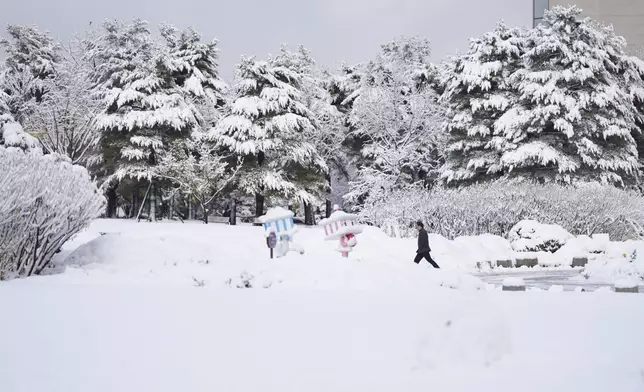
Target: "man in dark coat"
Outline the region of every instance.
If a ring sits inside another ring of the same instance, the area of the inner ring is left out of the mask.
[[[429,252],[431,251],[429,244],[428,235],[424,228],[424,224],[420,221],[416,222],[416,227],[419,232],[418,239],[418,247],[417,254],[414,261],[418,265],[422,258],[424,258],[435,268],[440,268],[431,257]]]

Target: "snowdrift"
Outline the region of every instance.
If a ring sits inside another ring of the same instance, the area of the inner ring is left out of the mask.
[[[359,236],[357,249],[348,259],[344,259],[334,250],[337,244],[324,240],[322,228],[302,228],[294,237],[294,242],[304,247],[305,255],[290,253],[285,257],[270,260],[262,228],[247,226],[208,225],[196,223],[140,223],[116,220],[99,220],[89,229],[95,235],[84,234],[87,242],[73,245],[78,247],[58,262],[59,271],[64,267],[64,272],[53,278],[64,281],[101,283],[171,285],[191,285],[199,287],[225,288],[320,289],[379,290],[383,289],[424,290],[441,287],[475,290],[483,288],[482,281],[465,273],[454,271],[457,266],[448,266],[443,270],[436,270],[426,265],[417,265],[412,262],[416,243],[391,239],[378,229],[368,228]]]
[[[639,281],[644,280],[644,241],[627,241],[623,242],[610,242],[606,244],[605,253],[597,256],[589,262],[580,275],[588,280],[597,281],[601,281],[616,282],[623,279],[632,279]]]

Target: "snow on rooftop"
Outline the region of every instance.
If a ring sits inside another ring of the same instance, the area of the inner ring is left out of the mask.
[[[265,215],[261,216],[257,219],[261,224],[266,222],[289,218],[294,216],[294,213],[292,211],[285,209],[281,207],[276,207],[269,209]]]
[[[352,220],[357,220],[358,216],[354,214],[350,214],[340,210],[339,210],[332,213],[329,218],[323,219],[317,224],[320,225],[325,225],[333,223],[337,221]]]

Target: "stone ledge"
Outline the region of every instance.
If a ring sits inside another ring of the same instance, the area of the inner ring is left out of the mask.
[[[498,267],[507,268],[512,268],[513,266],[512,260],[497,260],[496,262],[496,266]]]
[[[615,287],[615,289],[614,289],[616,293],[639,293],[639,290],[638,286],[633,286],[635,287]]]
[[[502,289],[502,291],[509,291],[513,292],[520,291],[526,291],[526,286],[503,286]]]
[[[572,267],[582,267],[586,266],[588,262],[588,258],[586,257],[574,257],[572,260]]]
[[[534,267],[538,265],[538,259],[536,258],[518,258],[517,257],[515,266],[518,268],[519,267],[525,266],[530,267]]]

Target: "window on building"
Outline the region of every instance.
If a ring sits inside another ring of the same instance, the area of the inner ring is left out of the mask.
[[[533,26],[535,26],[539,24],[543,19],[543,15],[544,17],[545,10],[547,10],[549,6],[549,0],[533,0]]]

